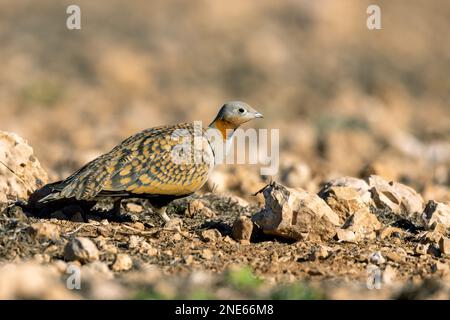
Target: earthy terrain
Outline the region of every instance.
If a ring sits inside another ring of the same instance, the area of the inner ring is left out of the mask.
[[[65,28],[65,1],[7,1],[0,11],[1,62],[0,87],[0,298],[281,298],[305,299],[392,298],[450,298],[450,81],[450,44],[446,30],[450,27],[450,6],[441,1],[378,1],[382,11],[383,30],[369,31],[365,25],[367,3],[363,1],[192,1],[184,3],[168,1],[136,1],[128,5],[119,1],[79,1],[83,17],[82,30],[70,31]],[[245,126],[280,130],[280,166],[276,176],[260,176],[259,165],[222,165],[216,169],[204,189],[195,196],[173,202],[168,211],[175,222],[165,226],[144,200],[130,200],[124,203],[120,220],[110,214],[111,203],[100,203],[93,212],[84,212],[75,204],[59,210],[32,213],[25,205],[29,194],[44,183],[60,180],[137,131],[156,125],[198,120],[208,123],[225,100],[243,99],[265,115],[265,119]],[[81,290],[68,290],[66,281],[74,269],[81,268]]]

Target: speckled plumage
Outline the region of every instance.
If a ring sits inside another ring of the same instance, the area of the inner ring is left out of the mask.
[[[188,195],[200,189],[207,180],[213,165],[212,151],[207,140],[203,138],[203,144],[204,160],[196,162],[192,160],[185,163],[176,163],[172,155],[173,147],[177,145],[187,132],[192,138],[194,135],[203,136],[200,127],[196,127],[191,123],[184,123],[172,126],[165,126],[148,129],[130,137],[107,153],[90,162],[66,179],[52,187],[57,192],[41,200],[45,201],[66,198],[74,198],[78,200],[91,200],[103,196],[118,196],[116,197],[155,195],[170,195],[179,196]]]
[[[46,185],[30,196],[28,206],[40,208],[50,202],[55,203],[60,202],[65,203],[69,200],[83,201],[88,207],[92,207],[93,203],[103,197],[111,197],[116,198],[114,210],[118,215],[120,211],[120,199],[130,197],[136,197],[147,198],[166,222],[170,220],[163,208],[172,200],[189,195],[199,190],[206,182],[214,166],[214,151],[202,127],[193,123],[182,123],[177,125],[161,126],[145,130],[130,137],[107,153],[93,160],[64,180]],[[225,135],[225,130],[230,129],[232,133],[239,125],[262,115],[243,102],[233,101],[225,104],[209,127],[220,131],[224,143],[233,137]],[[188,156],[182,156],[179,151],[187,151]],[[181,156],[177,161],[177,154]]]

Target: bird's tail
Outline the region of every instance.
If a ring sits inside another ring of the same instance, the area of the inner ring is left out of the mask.
[[[63,181],[59,181],[54,183],[48,184],[37,190],[33,192],[30,196],[28,200],[28,206],[35,208],[39,208],[43,206],[47,203],[53,201],[58,200],[60,191],[62,188]]]

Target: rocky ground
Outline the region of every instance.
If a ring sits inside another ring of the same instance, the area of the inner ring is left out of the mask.
[[[344,177],[333,179],[324,184],[318,193],[288,187],[276,182],[267,183],[254,197],[258,201],[249,202],[235,195],[206,191],[195,196],[175,201],[168,208],[172,221],[165,225],[144,200],[129,200],[123,205],[121,218],[110,215],[111,203],[99,203],[92,212],[85,212],[76,203],[54,210],[37,212],[27,209],[22,200],[6,201],[0,214],[0,271],[0,298],[282,298],[305,299],[338,298],[449,298],[447,283],[450,278],[450,207],[442,202],[424,201],[421,195],[406,185],[371,174],[367,179]],[[20,192],[28,193],[28,185],[41,184],[47,178],[37,159],[30,162],[15,160],[30,157],[33,152],[19,136],[3,133],[3,141],[17,141],[10,146],[11,154],[17,153],[15,158],[4,157],[13,172],[15,164],[24,170],[19,174],[3,171],[4,185],[15,186],[8,189],[8,199],[20,199]],[[67,288],[73,269],[80,270],[80,290]]]

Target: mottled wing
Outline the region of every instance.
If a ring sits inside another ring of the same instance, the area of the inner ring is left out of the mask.
[[[198,190],[206,182],[211,169],[213,160],[209,144],[202,136],[203,131],[199,131],[191,124],[184,124],[168,128],[160,135],[149,137],[143,137],[139,143],[139,148],[135,148],[132,154],[131,160],[124,165],[116,167],[110,179],[107,180],[103,188],[104,191],[127,192],[134,194],[181,195],[189,194]],[[201,148],[197,151],[192,142],[195,135],[201,141]],[[195,153],[201,150],[206,154]]]
[[[68,178],[60,185],[58,198],[92,199],[103,193],[110,195],[143,194],[168,195],[180,195],[189,194],[198,190],[207,180],[213,161],[211,149],[206,139],[202,138],[202,131],[188,123],[174,126],[168,126],[149,129],[130,137],[108,153],[92,161]],[[186,150],[186,141],[192,145],[194,134],[200,138],[202,148],[193,148],[191,153],[186,157],[175,157]]]

